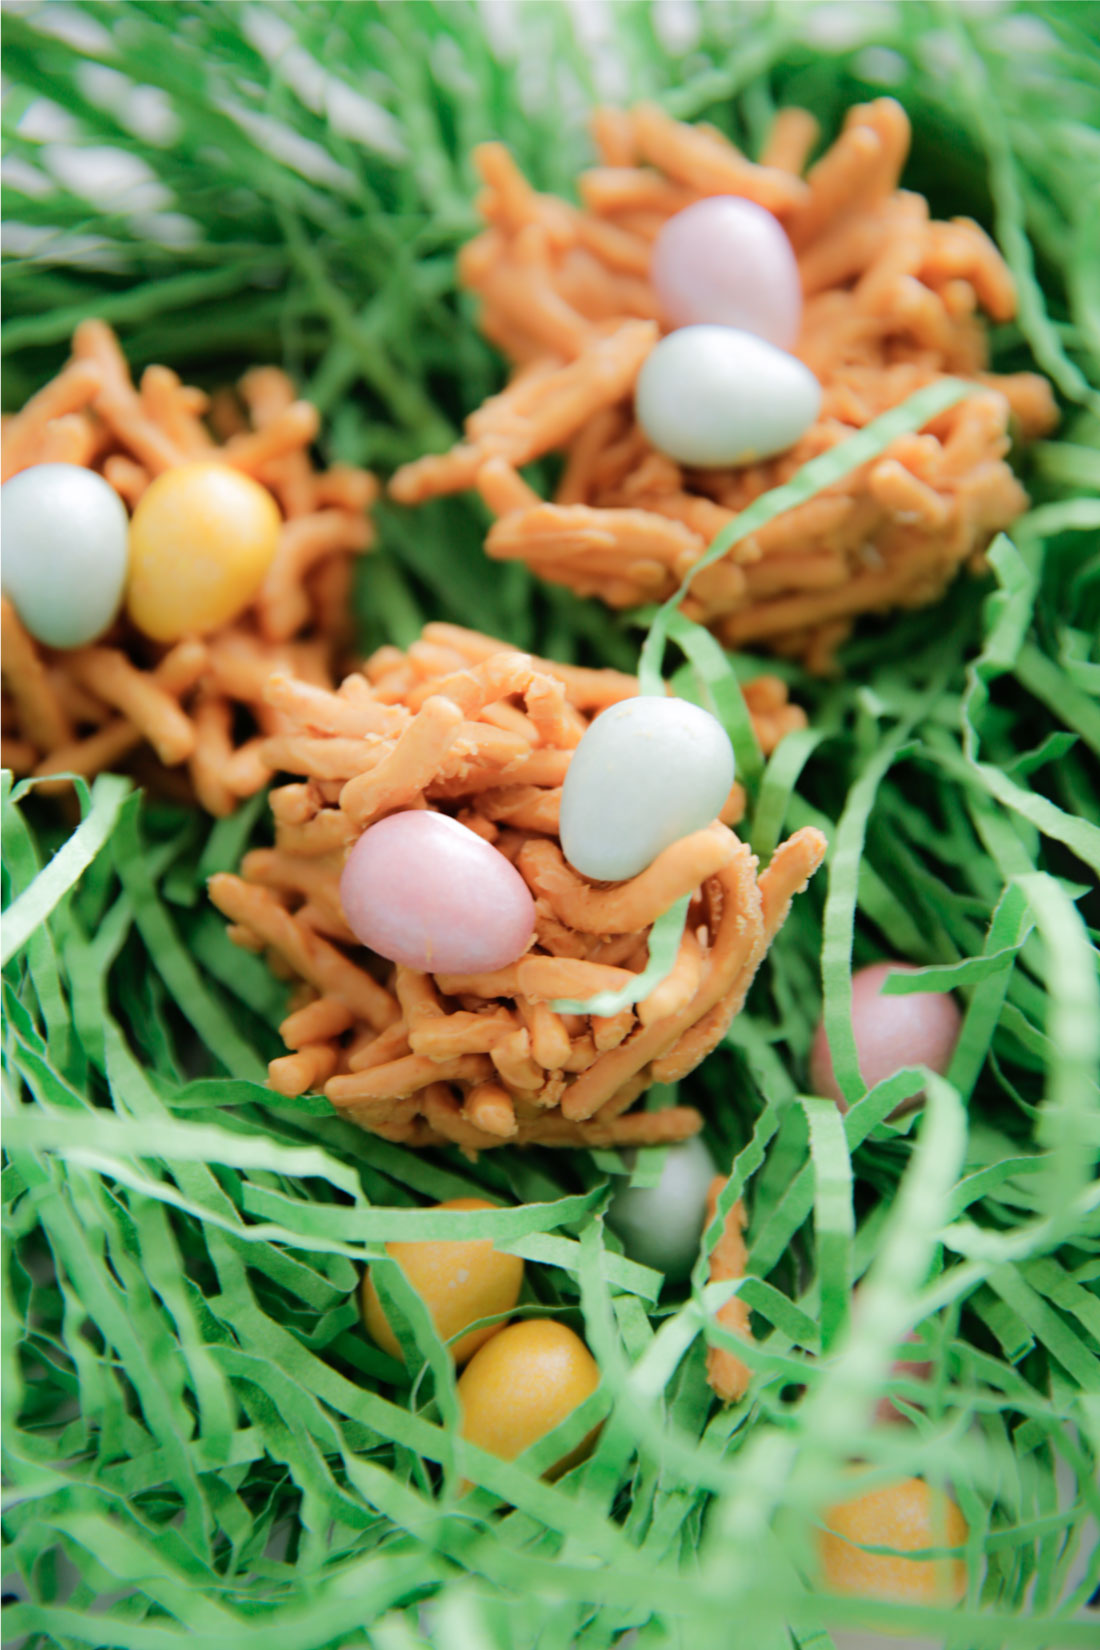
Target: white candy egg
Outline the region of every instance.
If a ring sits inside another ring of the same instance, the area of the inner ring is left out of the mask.
[[[790,241],[776,217],[755,202],[733,196],[714,196],[698,201],[667,220],[654,244],[649,275],[664,319],[672,327],[711,323],[740,328],[787,350],[797,341],[803,300],[798,267]]]
[[[559,826],[562,849],[568,862],[584,875],[597,880],[619,881],[640,873],[671,843],[709,824],[723,808],[734,779],[734,756],[729,740],[720,723],[706,711],[682,699],[644,696],[624,700],[608,708],[591,724],[573,754],[563,785]]]
[[[697,1257],[704,1223],[707,1190],[716,1171],[707,1149],[700,1138],[694,1137],[668,1148],[664,1168],[655,1187],[625,1187],[615,1195],[606,1215],[609,1224],[620,1237],[628,1257],[658,1270],[674,1281],[687,1277]]]
[[[3,545],[2,585],[28,632],[39,641],[54,648],[68,649],[86,645],[108,628],[121,605],[128,572],[128,516],[123,502],[108,482],[88,468],[64,463],[36,465],[13,476],[0,490],[1,526]]]
[[[821,385],[803,363],[768,342],[745,331],[718,325],[696,325],[681,328],[659,341],[643,365],[636,385],[635,408],[638,421],[652,446],[683,464],[695,467],[724,467],[750,464],[788,449],[811,427],[821,407]]]

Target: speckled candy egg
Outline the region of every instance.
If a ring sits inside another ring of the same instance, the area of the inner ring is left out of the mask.
[[[645,696],[625,700],[606,709],[589,727],[572,756],[562,790],[559,825],[563,855],[576,870],[596,880],[618,881],[638,874],[674,841],[709,824],[723,808],[734,780],[734,757],[727,734],[714,716],[685,700]]]
[[[734,196],[714,196],[696,202],[668,220],[655,240],[649,274],[663,318],[672,328],[709,323],[745,330],[783,349],[790,349],[798,337],[803,299],[797,263],[789,239],[775,216],[755,202]]]
[[[507,1326],[475,1354],[456,1385],[462,1411],[461,1434],[474,1445],[510,1461],[566,1419],[599,1385],[599,1369],[586,1346],[572,1330],[555,1320],[533,1319]],[[594,1432],[550,1470],[555,1476],[582,1458],[595,1436]]]
[[[747,465],[787,450],[812,426],[821,406],[821,387],[804,363],[749,332],[724,326],[692,325],[671,333],[656,344],[639,372],[635,395],[635,416],[652,446],[685,466],[705,468]]]
[[[912,964],[885,961],[862,969],[852,975],[852,1019],[861,1075],[869,1089],[907,1066],[922,1064],[941,1074],[948,1070],[959,1036],[962,1016],[951,994],[926,992],[894,996],[882,996],[882,986],[889,973],[915,972]],[[837,1083],[823,1023],[816,1031],[811,1051],[810,1080],[814,1093],[832,1098],[844,1112],[848,1106]],[[899,1108],[901,1112],[922,1103],[919,1095]]]
[[[901,1555],[922,1549],[963,1547],[969,1530],[959,1507],[946,1495],[932,1490],[923,1479],[910,1478],[898,1483],[869,1490],[836,1504],[825,1513],[819,1539],[819,1556],[824,1582],[834,1592],[907,1604],[954,1605],[966,1594],[966,1564],[958,1558],[915,1560]],[[890,1555],[867,1553],[859,1544],[895,1549]]]
[[[534,932],[535,903],[520,874],[496,848],[449,816],[427,810],[411,810],[391,815],[368,829],[351,850],[340,880],[340,898],[348,924],[362,943],[385,958],[425,972],[483,972],[505,967],[524,953]]]
[[[100,475],[81,466],[55,462],[31,467],[10,478],[0,490],[3,548],[2,585],[27,631],[38,641],[53,648],[67,649],[86,645],[107,630],[121,605],[128,569],[128,517],[121,498]]]
[[[463,1364],[503,1326],[494,1324],[462,1335],[460,1331],[482,1318],[510,1312],[519,1298],[525,1268],[521,1258],[496,1251],[490,1239],[391,1242],[386,1245],[387,1254],[398,1263],[413,1289],[425,1301],[440,1339],[450,1343],[456,1364]],[[389,1323],[368,1268],[362,1282],[362,1304],[367,1329],[376,1343],[398,1360],[402,1357],[400,1345]],[[451,1210],[481,1210],[496,1206],[479,1198],[459,1198],[442,1202],[434,1207]]]
[[[606,1215],[609,1224],[622,1240],[625,1252],[632,1259],[662,1272],[673,1282],[688,1277],[698,1254],[703,1229],[707,1192],[716,1170],[706,1147],[698,1136],[669,1147],[659,1181],[652,1187],[623,1187],[614,1197]]]
[[[155,640],[171,643],[187,635],[207,634],[236,618],[255,597],[275,556],[281,524],[279,509],[268,490],[252,478],[222,463],[200,462],[169,469],[149,485],[136,506],[131,525],[131,569],[128,603],[129,616],[140,630]]]

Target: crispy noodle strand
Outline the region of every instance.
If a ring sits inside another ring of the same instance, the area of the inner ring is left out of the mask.
[[[726,1217],[723,1230],[709,1258],[709,1282],[742,1279],[747,1273],[747,1251],[743,1233],[747,1221],[743,1201],[737,1200]],[[723,1402],[736,1402],[745,1395],[752,1371],[729,1349],[712,1346],[707,1350],[706,1369],[708,1383]],[[717,1312],[716,1321],[726,1329],[746,1340],[751,1340],[750,1310],[739,1294],[734,1294]],[[728,1181],[720,1174],[712,1180],[707,1195],[705,1225],[708,1229],[715,1217],[719,1198]]]

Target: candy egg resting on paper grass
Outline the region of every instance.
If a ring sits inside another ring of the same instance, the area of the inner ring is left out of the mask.
[[[504,1326],[498,1322],[475,1329],[469,1327],[481,1319],[509,1313],[515,1306],[523,1283],[524,1265],[520,1258],[498,1251],[489,1240],[455,1240],[387,1244],[387,1256],[395,1260],[427,1307],[440,1338],[448,1343],[456,1365],[462,1365]],[[364,1324],[373,1340],[398,1360],[403,1359],[400,1343],[387,1317],[369,1266],[362,1279],[360,1295]],[[457,1198],[438,1204],[439,1209],[476,1210],[496,1207],[482,1198]]]
[[[223,873],[210,880],[210,896],[232,923],[231,937],[253,950],[268,949],[303,985],[294,1011],[280,1029],[291,1053],[271,1063],[269,1082],[284,1095],[320,1088],[346,1118],[376,1133],[416,1146],[451,1141],[471,1151],[512,1143],[625,1145],[685,1139],[702,1125],[692,1107],[631,1114],[629,1107],[652,1082],[672,1082],[698,1064],[726,1031],[793,897],[820,863],[826,845],[819,831],[806,827],[779,848],[764,872],[725,820],[740,818],[744,798],[734,785],[721,818],[670,845],[642,873],[617,884],[593,884],[565,863],[557,837],[561,788],[574,751],[596,713],[639,692],[635,677],[534,659],[490,638],[446,624],[429,624],[407,653],[384,647],[334,693],[285,676],[272,676],[267,696],[287,730],[264,743],[264,759],[275,769],[302,777],[272,792],[276,846],[247,854],[239,877]],[[432,973],[383,963],[359,945],[340,904],[340,877],[350,849],[378,818],[419,807],[444,811],[510,860],[535,899],[535,943],[510,966],[475,974]],[[685,896],[691,904],[673,970],[646,998],[609,1015],[557,1011],[552,1005],[628,986],[647,963],[649,931],[657,918]],[[805,719],[773,679],[761,678],[755,689],[767,706],[754,725],[765,749]]]
[[[327,688],[349,651],[348,608],[352,558],[372,543],[367,512],[378,486],[368,472],[343,465],[318,472],[308,454],[320,420],[280,367],[257,367],[246,374],[237,389],[208,396],[162,366],[148,367],[135,388],[117,339],[103,322],[85,321],[75,330],[72,359],[3,429],[3,480],[49,462],[81,466],[103,477],[131,512],[130,600],[138,603],[88,646],[54,649],[34,641],[9,600],[3,602],[4,764],[20,774],[95,773],[130,764],[158,790],[179,790],[214,815],[226,815],[273,777],[260,752],[263,735],[276,731],[277,718],[263,700],[263,683],[276,667]],[[157,539],[189,522],[192,526],[166,547]],[[206,592],[194,574],[204,543]],[[246,551],[238,535],[243,510],[250,538]],[[224,584],[211,601],[209,578]]]
[[[974,393],[845,478],[749,535],[694,580],[683,610],[733,647],[765,645],[824,669],[858,614],[935,601],[962,565],[978,562],[994,533],[1018,517],[1028,500],[1005,460],[1013,433],[1030,438],[1050,431],[1056,416],[1049,385],[1035,373],[990,374],[982,312],[1005,323],[1017,310],[1013,280],[995,245],[971,220],[933,221],[923,197],[896,187],[909,147],[909,120],[897,101],[884,97],[850,109],[835,144],[804,175],[818,125],[803,109],[780,111],[757,165],[712,128],[679,124],[655,105],[597,111],[592,124],[600,164],[579,177],[580,208],[531,188],[502,144],[484,144],[474,154],[485,187],[478,203],[487,228],[461,253],[460,276],[481,303],[481,330],[514,364],[509,385],[467,418],[465,439],[448,453],[407,464],[393,480],[392,494],[406,504],[475,486],[498,519],[486,542],[491,556],[524,560],[542,577],[621,608],[666,598],[742,509],[913,393],[947,376],[973,381]],[[661,305],[648,276],[654,242],[679,213],[714,196],[744,197],[774,214],[795,249],[804,299],[801,332],[790,348],[822,384],[821,413],[787,452],[737,468],[691,469],[654,450],[635,421],[632,398],[638,375],[660,338]],[[518,475],[519,468],[550,451],[567,455],[552,501],[544,502]]]

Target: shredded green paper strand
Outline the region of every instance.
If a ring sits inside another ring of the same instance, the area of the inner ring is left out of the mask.
[[[817,824],[831,842],[827,867],[796,903],[726,1041],[678,1090],[705,1115],[707,1148],[732,1174],[687,1286],[626,1258],[603,1216],[615,1184],[653,1184],[662,1155],[543,1151],[411,1152],[347,1125],[322,1098],[282,1099],[263,1086],[286,988],[229,944],[204,882],[265,836],[263,799],[215,826],[107,776],[77,790],[71,816],[26,783],[3,789],[3,1544],[5,1645],[148,1649],[604,1650],[625,1640],[643,1650],[842,1650],[855,1627],[969,1650],[1094,1645],[1100,1562],[1100,987],[1096,953],[1100,851],[1100,255],[1100,46],[1090,9],[1075,5],[712,5],[670,13],[640,0],[605,8],[407,4],[31,3],[5,7],[5,405],[18,406],[55,370],[84,315],[109,318],[136,364],[164,360],[191,382],[219,384],[260,360],[283,360],[324,413],[327,456],[384,470],[448,439],[503,375],[455,284],[454,253],[476,226],[471,146],[502,136],[540,187],[568,195],[589,153],[582,113],[601,97],[658,97],[674,114],[712,121],[756,154],[778,105],[809,105],[830,137],[851,102],[891,93],[915,125],[907,180],[941,217],[973,215],[996,232],[1021,289],[1020,320],[991,334],[994,368],[1047,370],[1065,403],[1058,437],[1018,457],[1033,508],[934,609],[864,622],[831,682],[781,666],[811,724],[762,761],[738,684],[774,662],[727,654],[671,603],[650,618],[641,667],[722,718],[749,798],[745,835],[763,861],[790,829]],[[452,1361],[384,1242],[482,1235],[527,1261],[519,1315],[560,1317],[585,1337],[603,1377],[587,1404],[514,1463],[461,1440]],[[519,565],[484,571],[481,507],[456,498],[411,514],[386,506],[356,594],[362,646],[411,641],[427,618],[450,618],[564,660],[635,668],[637,623],[536,584]],[[858,1461],[876,1483],[915,1473],[950,1491],[968,1520],[966,1600],[955,1609],[830,1596],[817,1580],[814,1533]],[[914,1067],[866,1091],[851,1034],[851,970],[886,956],[919,965],[886,988],[953,990],[963,1031],[945,1077]],[[813,465],[732,525],[731,538],[809,495],[962,392],[937,385]],[[749,1211],[747,1278],[709,1285],[706,1258],[738,1196]],[[707,1346],[735,1350],[754,1377],[739,1405],[719,1407],[703,1376]],[[363,1333],[357,1287],[368,1261],[404,1354],[400,1365]],[[808,1092],[808,1047],[823,1011],[847,1114]],[[673,909],[654,928],[646,986],[669,965],[684,917]],[[714,1310],[735,1289],[753,1311],[751,1345],[718,1326]],[[602,1422],[589,1459],[552,1484],[540,1474]],[[911,1333],[929,1379],[890,1372]],[[464,1195],[498,1206],[459,1214],[425,1206]],[[903,1420],[871,1424],[885,1394]]]

